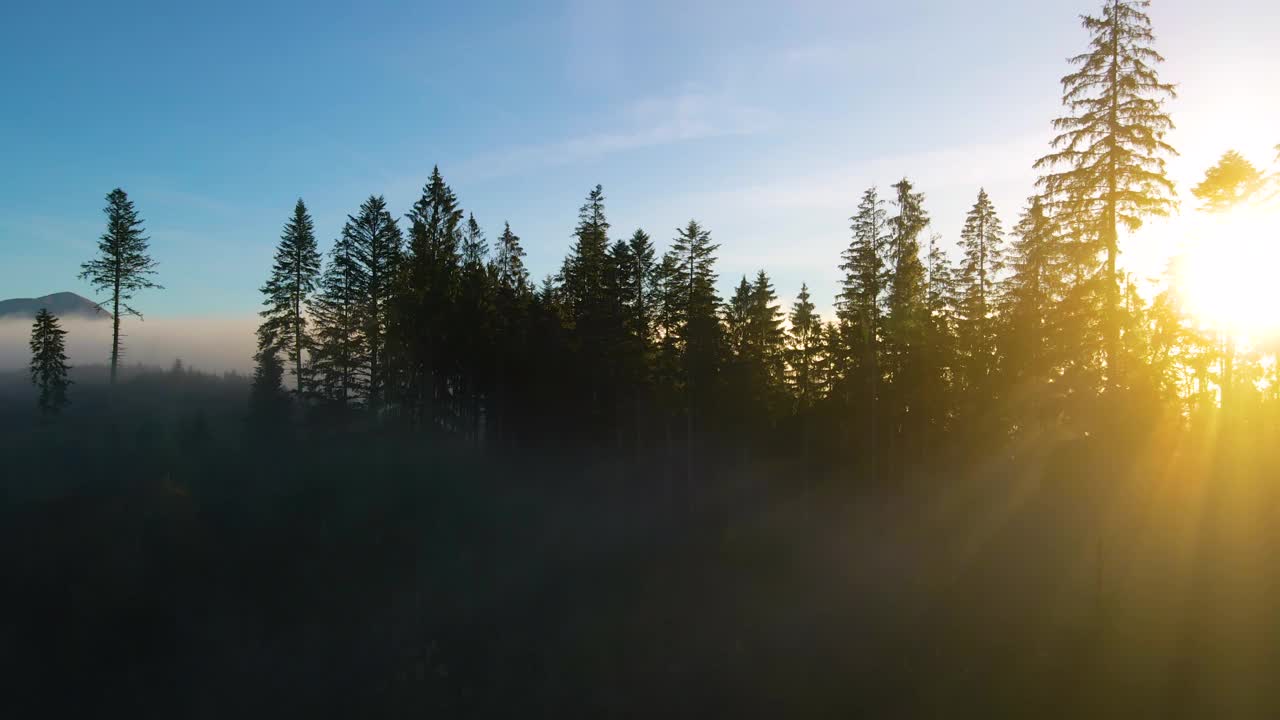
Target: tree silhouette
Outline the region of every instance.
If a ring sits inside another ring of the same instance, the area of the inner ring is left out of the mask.
[[[967,215],[960,237],[960,245],[964,253],[964,261],[961,270],[962,291],[959,305],[962,327],[959,337],[962,346],[959,350],[964,362],[963,380],[971,403],[989,401],[990,377],[996,368],[996,286],[999,274],[1003,268],[1003,233],[999,217],[985,190],[980,190],[977,200]]]
[[[1047,171],[1038,183],[1052,202],[1052,212],[1077,235],[1077,241],[1106,256],[1099,280],[1103,303],[1103,335],[1109,364],[1108,381],[1113,387],[1119,385],[1119,370],[1115,365],[1119,339],[1120,276],[1117,269],[1120,229],[1137,230],[1147,216],[1164,216],[1174,209],[1174,185],[1166,174],[1165,157],[1177,153],[1163,138],[1174,127],[1163,102],[1175,96],[1174,86],[1160,81],[1156,67],[1164,58],[1153,48],[1154,36],[1150,20],[1145,12],[1150,0],[1106,0],[1100,16],[1082,15],[1082,25],[1090,35],[1090,50],[1069,60],[1080,68],[1062,79],[1063,103],[1069,113],[1053,122],[1059,134],[1052,140],[1052,152],[1037,161],[1036,168]]]
[[[32,354],[30,366],[31,381],[38,389],[37,407],[45,414],[58,414],[68,402],[67,389],[73,383],[67,377],[69,367],[65,350],[66,331],[61,328],[58,318],[42,308],[37,314],[33,324],[29,346]]]
[[[352,237],[345,232],[334,244],[319,284],[319,291],[310,298],[309,309],[315,328],[315,346],[310,358],[311,366],[309,374],[313,382],[312,390],[321,399],[344,410],[350,406],[362,401],[367,390],[367,376],[363,370],[368,367],[366,333],[368,328],[362,309],[359,275]]]
[[[810,295],[807,284],[803,284],[792,307],[789,319],[790,327],[788,331],[789,343],[787,363],[789,367],[789,384],[796,402],[797,411],[802,413],[810,409],[821,398],[824,384],[822,356],[823,346],[822,338],[823,324]]]
[[[122,353],[120,326],[122,314],[143,317],[129,303],[137,290],[162,288],[149,278],[155,274],[156,264],[148,254],[149,240],[144,234],[143,223],[133,203],[122,189],[116,188],[106,196],[107,205],[104,209],[107,219],[107,228],[99,240],[97,257],[82,264],[79,277],[86,280],[99,292],[108,292],[113,324],[110,360],[110,377],[113,385],[116,381],[120,357]]]
[[[298,198],[292,216],[285,226],[275,256],[271,275],[262,289],[266,309],[259,313],[263,319],[262,333],[266,334],[271,345],[282,348],[291,364],[296,384],[296,393],[300,396],[306,391],[307,385],[304,373],[304,354],[310,347],[311,341],[307,327],[306,307],[319,277],[321,262],[314,231],[314,224],[302,200]]]

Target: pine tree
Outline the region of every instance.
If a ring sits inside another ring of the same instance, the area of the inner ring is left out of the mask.
[[[363,327],[362,337],[368,365],[363,372],[367,382],[367,406],[373,410],[380,410],[389,373],[387,338],[394,287],[403,254],[403,239],[399,227],[388,211],[383,196],[370,196],[361,206],[358,216],[349,216],[343,230],[343,237],[349,245],[358,310]]]
[[[1165,157],[1177,153],[1163,138],[1174,126],[1163,104],[1175,96],[1174,86],[1160,81],[1156,67],[1164,58],[1152,47],[1154,40],[1151,23],[1145,12],[1150,0],[1106,0],[1100,16],[1082,15],[1082,24],[1091,37],[1089,51],[1069,60],[1079,68],[1062,79],[1063,103],[1069,113],[1053,122],[1058,134],[1052,141],[1053,152],[1037,161],[1036,167],[1047,172],[1038,182],[1053,203],[1051,210],[1064,226],[1079,234],[1078,239],[1106,257],[1097,282],[1103,304],[1103,335],[1108,364],[1108,382],[1115,387],[1119,381],[1119,369],[1114,367],[1119,343],[1120,277],[1117,267],[1120,229],[1137,230],[1147,216],[1166,216],[1175,206],[1173,182],[1166,176]]]
[[[604,197],[602,187],[598,184],[589,194],[579,213],[579,221],[574,234],[575,242],[564,262],[560,280],[574,327],[579,335],[588,345],[599,340],[605,313],[603,296],[605,267],[608,250],[608,230],[610,226],[604,214]]]
[[[960,244],[965,256],[961,271],[962,293],[959,307],[960,311],[961,330],[959,334],[961,358],[964,364],[963,382],[972,402],[981,404],[990,399],[989,377],[995,371],[996,353],[996,285],[999,273],[1003,268],[1003,232],[999,218],[985,190],[980,190],[977,200],[969,212],[962,230]]]
[[[889,254],[891,266],[884,322],[885,351],[893,398],[887,412],[897,428],[897,435],[909,443],[921,440],[924,429],[934,419],[925,412],[926,401],[936,390],[936,378],[931,377],[928,349],[930,318],[926,295],[926,271],[921,259],[920,235],[928,225],[929,219],[923,208],[923,194],[914,191],[911,183],[905,178],[894,185],[898,214],[890,219],[891,236]]]
[[[319,291],[310,298],[308,307],[314,326],[314,350],[310,356],[311,365],[309,373],[313,383],[312,391],[318,396],[342,409],[358,404],[366,394],[367,380],[365,370],[368,366],[366,337],[367,325],[364,320],[357,266],[351,237],[345,232],[335,243],[319,284]]]
[[[264,318],[263,326],[271,338],[271,343],[283,349],[291,365],[296,384],[296,392],[300,395],[305,392],[304,353],[309,349],[311,341],[307,327],[306,306],[316,287],[321,263],[316,241],[313,222],[303,202],[300,198],[295,206],[293,215],[286,224],[276,251],[272,273],[263,288],[265,310],[259,314]]]
[[[669,253],[670,261],[664,259],[664,269],[671,271],[664,279],[671,285],[664,290],[673,304],[671,310],[683,384],[687,426],[686,431],[690,455],[693,449],[695,429],[700,427],[700,419],[714,394],[714,382],[719,368],[722,350],[722,332],[717,312],[720,302],[715,289],[717,275],[714,268],[719,245],[711,242],[711,235],[693,219],[686,226],[678,230]]]
[[[876,189],[872,187],[864,192],[856,213],[851,219],[852,241],[843,253],[841,289],[836,299],[836,318],[841,330],[833,339],[840,338],[839,347],[830,347],[834,379],[842,377],[847,384],[856,364],[864,382],[855,382],[860,393],[865,393],[870,404],[871,414],[875,416],[881,370],[881,341],[883,330],[882,306],[888,278],[885,258],[891,238],[885,209]],[[851,388],[846,384],[843,394],[846,404],[850,401]]]
[[[939,431],[947,430],[949,421],[956,412],[956,388],[959,360],[958,338],[960,333],[959,312],[961,301],[954,271],[947,253],[941,245],[939,235],[935,233],[930,236],[925,262],[926,278],[925,299],[929,321],[925,346],[927,376],[934,379],[937,389],[932,397],[926,398],[928,413]]]
[[[534,382],[527,355],[534,340],[529,336],[533,319],[531,310],[534,298],[528,272],[523,261],[525,254],[519,238],[511,229],[509,223],[505,223],[503,232],[498,241],[494,262],[496,343],[496,358],[494,386],[494,409],[492,424],[496,441],[509,443],[514,435],[512,431],[519,422],[519,410],[528,400],[531,390],[527,387]]]
[[[68,403],[67,390],[72,383],[67,377],[69,367],[65,350],[66,331],[61,328],[58,318],[43,308],[37,313],[32,329],[29,346],[32,353],[30,371],[32,383],[39,389],[37,405],[41,412],[47,414],[57,414]]]
[[[642,230],[638,228],[627,242],[626,258],[628,262],[624,267],[624,304],[627,309],[627,326],[632,335],[645,346],[649,345],[653,332],[656,314],[657,272],[654,247],[649,236]]]
[[[1228,150],[1221,157],[1216,164],[1207,170],[1204,178],[1192,191],[1193,195],[1203,203],[1202,209],[1209,212],[1226,212],[1248,202],[1264,187],[1266,179],[1265,174],[1235,150]]]
[[[495,262],[497,268],[500,285],[513,295],[526,293],[530,287],[529,274],[524,264],[525,251],[521,245],[519,237],[513,233],[509,223],[504,223],[504,230],[498,241],[498,246]]]
[[[1008,259],[1011,272],[1001,283],[1001,311],[1004,342],[1002,350],[1004,379],[1008,382],[1018,382],[1024,378],[1048,380],[1053,363],[1051,359],[1052,334],[1055,320],[1059,315],[1055,308],[1062,295],[1064,257],[1060,239],[1040,197],[1032,196],[1013,231],[1014,239],[1009,248]]]
[[[785,355],[786,333],[784,326],[784,316],[771,280],[763,269],[758,271],[751,288],[751,309],[750,332],[752,339],[751,345],[758,358],[759,368],[759,393],[765,408],[771,415],[779,411],[780,399],[785,389]]]
[[[737,285],[733,294],[724,306],[725,343],[727,347],[735,356],[744,357],[750,352],[750,328],[752,308],[752,287],[744,274]]]
[[[560,284],[577,371],[582,379],[580,400],[576,405],[583,410],[582,429],[599,439],[616,438],[617,396],[615,369],[624,333],[619,304],[618,270],[611,254],[607,233],[610,227],[604,212],[605,197],[601,185],[596,185],[580,209],[572,247],[562,266]]]
[[[438,167],[434,167],[421,195],[409,213],[408,247],[394,306],[393,329],[395,350],[400,357],[401,386],[398,393],[405,414],[414,420],[435,425],[443,420],[436,400],[448,397],[450,381],[456,378],[457,360],[453,355],[454,336],[459,330],[455,317],[455,306],[461,273],[460,242],[464,214],[453,191],[443,179]],[[508,268],[513,272],[523,267],[517,257]]]
[[[97,257],[82,264],[79,277],[88,281],[96,290],[108,292],[113,324],[110,363],[110,377],[112,385],[116,382],[120,357],[123,349],[120,340],[120,325],[122,314],[143,317],[129,303],[135,292],[145,289],[163,289],[149,278],[155,274],[156,262],[148,255],[149,239],[144,234],[143,223],[133,203],[122,189],[116,188],[106,196],[107,205],[104,209],[107,219],[107,229],[100,238]]]
[[[495,288],[496,266],[491,273],[488,261],[488,244],[474,215],[469,215],[464,232],[462,246],[462,268],[457,313],[459,347],[463,394],[461,412],[465,417],[464,427],[468,428],[471,442],[478,445],[481,440],[482,405],[492,386],[494,370],[493,358],[497,328]]]
[[[821,397],[824,383],[822,359],[823,345],[823,324],[810,295],[807,284],[803,284],[793,304],[789,318],[790,326],[788,333],[789,343],[787,358],[789,384],[799,412],[808,411]]]

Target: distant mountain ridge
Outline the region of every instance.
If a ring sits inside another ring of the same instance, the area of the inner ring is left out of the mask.
[[[36,298],[20,298],[0,300],[0,319],[34,318],[42,307],[60,318],[71,317],[106,320],[111,318],[111,314],[98,306],[98,304],[75,293],[69,292],[59,292]]]

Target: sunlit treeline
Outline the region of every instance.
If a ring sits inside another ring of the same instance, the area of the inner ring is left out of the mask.
[[[594,449],[636,453],[658,450],[693,460],[703,448],[747,448],[752,452],[841,453],[888,464],[949,443],[980,448],[1055,426],[1087,431],[1109,423],[1169,417],[1190,421],[1206,413],[1257,421],[1280,410],[1275,339],[1257,336],[1246,346],[1233,326],[1208,324],[1177,260],[1155,286],[1125,272],[1119,260],[1124,239],[1147,219],[1180,212],[1164,163],[1175,151],[1165,140],[1174,123],[1164,108],[1174,88],[1161,80],[1146,0],[1107,0],[1098,15],[1082,18],[1089,43],[1062,81],[1063,115],[1052,122],[1058,134],[1035,166],[1042,173],[1034,191],[1020,208],[998,208],[979,187],[954,246],[933,231],[926,196],[905,177],[851,199],[850,242],[838,259],[841,280],[830,317],[821,317],[806,285],[794,299],[778,298],[766,269],[740,280],[727,298],[718,294],[720,238],[694,219],[669,234],[611,227],[601,186],[589,191],[560,271],[537,282],[529,277],[520,238],[509,225],[487,235],[436,168],[407,214],[393,214],[382,197],[372,195],[351,214],[325,258],[302,200],[287,223],[266,285],[253,397],[253,421],[272,428],[298,419],[390,424],[447,434],[486,448]],[[1276,176],[1229,151],[1193,191],[1204,213],[1223,218],[1275,202]],[[108,233],[141,231],[133,207],[119,190],[110,197]]]

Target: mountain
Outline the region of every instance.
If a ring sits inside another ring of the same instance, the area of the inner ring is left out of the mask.
[[[44,308],[60,318],[110,319],[111,314],[90,300],[71,292],[60,292],[41,297],[0,300],[0,319],[33,319],[39,310]]]

